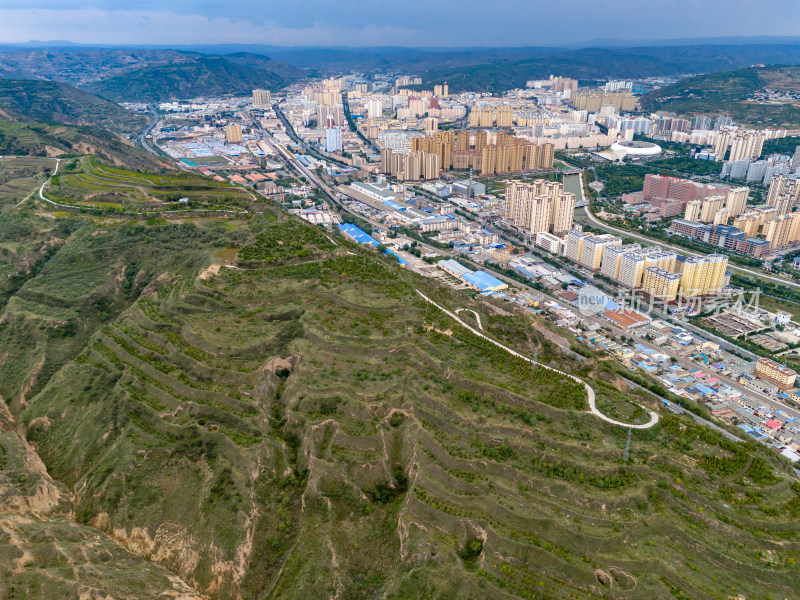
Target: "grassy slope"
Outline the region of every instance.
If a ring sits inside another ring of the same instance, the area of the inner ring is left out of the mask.
[[[110,211],[138,212],[144,210],[181,210],[187,207],[178,203],[181,198],[189,198],[189,207],[200,209],[241,210],[247,207],[253,195],[242,188],[225,182],[218,182],[196,174],[176,172],[158,175],[101,164],[95,157],[88,156],[80,159],[66,161],[57,178],[53,178],[46,190],[48,198],[61,203]]]
[[[114,100],[160,101],[172,99],[230,94],[247,94],[254,88],[281,87],[289,83],[300,75],[300,70],[262,56],[243,53],[225,56],[199,56],[185,63],[147,67],[100,81],[91,85],[90,89],[101,95]]]
[[[13,119],[29,122],[54,122],[72,125],[90,125],[115,131],[128,132],[138,132],[147,124],[147,118],[127,110],[108,100],[63,83],[48,81],[18,80],[0,79],[0,109]]]
[[[49,156],[62,156],[66,157],[93,154],[109,164],[136,169],[161,170],[175,167],[162,159],[137,148],[109,131],[94,127],[78,127],[65,125],[17,122],[0,118],[0,155]]]
[[[582,394],[471,336],[414,295],[418,286],[447,306],[475,308],[492,335],[593,381],[605,410],[638,420],[605,362],[573,362],[556,353],[523,318],[499,317],[486,305],[429,285],[368,251],[340,240],[336,246],[319,230],[277,213],[226,227],[144,226],[55,222],[64,230],[47,234],[35,215],[28,215],[29,231],[13,234],[33,252],[44,234],[65,240],[38,270],[32,269],[8,301],[0,327],[0,391],[26,428],[53,476],[76,493],[75,517],[126,539],[133,548],[216,597],[361,597],[616,598],[725,598],[737,591],[753,597],[797,595],[793,565],[798,553],[797,512],[800,492],[761,448],[726,449],[714,435],[676,417],[634,437],[631,465],[619,464],[626,433],[585,414]],[[230,263],[239,243],[238,266],[204,280],[196,277],[205,265]],[[597,583],[595,568],[607,569],[617,580],[612,590]],[[474,540],[483,540],[480,553],[461,552]]]
[[[663,110],[689,115],[699,114],[730,115],[736,121],[750,124],[795,127],[800,119],[800,108],[789,105],[762,105],[745,102],[753,93],[766,87],[773,89],[800,89],[798,78],[800,67],[768,67],[766,68],[750,68],[733,71],[700,75],[682,80],[644,95],[640,101],[645,110]]]

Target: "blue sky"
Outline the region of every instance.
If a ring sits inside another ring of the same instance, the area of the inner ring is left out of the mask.
[[[139,0],[134,2],[114,0],[0,0],[0,42],[67,40],[80,43],[177,45],[181,44],[252,43],[283,45],[402,46],[482,46],[567,45],[601,38],[646,40],[730,36],[800,36],[800,3],[795,0],[627,0],[525,0],[307,0]]]

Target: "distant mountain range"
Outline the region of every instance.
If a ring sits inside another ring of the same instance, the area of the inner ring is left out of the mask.
[[[45,44],[21,46],[0,46],[0,77],[54,79],[91,90],[113,99],[132,99],[161,100],[179,96],[242,92],[258,86],[281,87],[303,76],[361,71],[366,73],[378,70],[411,73],[422,76],[425,83],[450,82],[450,90],[499,91],[523,85],[528,79],[556,74],[590,80],[625,77],[674,76],[740,69],[756,63],[800,65],[800,40],[793,38],[758,38],[737,43],[735,38],[726,43],[721,39],[702,43],[665,45],[665,41],[635,46],[615,40],[596,40],[594,46],[578,48],[528,47],[505,48],[301,47],[288,48],[253,44],[203,45],[172,48],[111,48],[72,46],[49,47]]]
[[[108,78],[86,86],[91,90],[103,96],[117,101],[132,100],[151,102],[200,96],[249,93],[255,88],[281,88],[304,74],[297,68],[257,54],[237,53],[224,56],[209,56],[199,55],[180,63],[147,67]]]
[[[114,101],[135,100],[151,102],[202,95],[233,94],[249,93],[255,87],[280,88],[306,75],[306,71],[260,54],[241,52],[224,55],[209,55],[171,50],[102,49],[81,47],[43,48],[8,47],[0,47],[0,78],[55,80],[95,92]]]

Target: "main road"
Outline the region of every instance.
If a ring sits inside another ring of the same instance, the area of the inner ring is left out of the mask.
[[[137,136],[134,141],[137,144],[147,151],[160,157],[162,156],[146,142],[147,137],[160,119],[160,116],[153,105],[148,105],[148,109],[153,116],[148,124]]]
[[[319,189],[335,206],[340,204],[333,190],[326,184],[321,179],[316,173],[309,169],[296,158],[296,156],[281,143],[274,139],[270,133],[254,118],[248,115],[251,122],[254,128],[260,131],[266,143],[275,150],[278,154],[287,164],[294,171],[307,179]]]

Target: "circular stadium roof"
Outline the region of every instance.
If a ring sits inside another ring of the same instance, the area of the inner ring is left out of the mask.
[[[660,146],[654,143],[641,141],[626,141],[622,140],[615,143],[609,148],[613,151],[631,157],[651,157],[659,155],[662,150]]]

